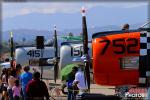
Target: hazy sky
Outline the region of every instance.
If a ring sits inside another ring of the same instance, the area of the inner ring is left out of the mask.
[[[53,27],[54,24],[57,25],[60,30],[73,29],[81,28],[81,9],[83,5],[84,5],[87,11],[87,23],[88,27],[101,27],[110,25],[114,25],[119,26],[125,23],[134,24],[141,24],[147,21],[148,13],[148,1],[142,2],[87,2],[83,1],[85,2],[35,2],[13,3],[2,3],[2,28],[5,32],[6,30],[19,29],[34,29],[45,30],[49,30],[49,28]]]
[[[3,3],[2,6],[2,15],[3,19],[14,17],[20,15],[24,15],[34,13],[42,13],[46,14],[63,13],[74,13],[79,12],[80,8],[84,5],[86,8],[88,10],[94,7],[100,6],[105,7],[112,8],[117,7],[118,9],[121,8],[132,8],[145,5],[149,4],[146,2],[85,2],[87,3],[81,2],[47,2],[41,3],[43,2],[37,3],[27,2],[29,3]]]

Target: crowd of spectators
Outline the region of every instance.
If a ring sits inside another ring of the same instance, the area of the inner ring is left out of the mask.
[[[40,73],[38,71],[34,71],[32,74],[30,71],[30,67],[28,66],[23,67],[19,64],[18,63],[15,67],[5,68],[2,69],[2,73],[0,77],[1,81],[1,85],[0,88],[2,95],[2,96],[1,100],[49,100],[49,95],[47,87],[45,83],[45,82],[40,79]]]

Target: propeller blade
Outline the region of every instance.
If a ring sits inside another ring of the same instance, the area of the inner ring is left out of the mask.
[[[88,89],[90,90],[90,71],[89,62],[87,61],[85,61],[85,74],[87,82]]]
[[[56,26],[54,26],[54,51],[55,55],[54,68],[54,78],[55,84],[58,77],[58,46],[57,37]]]
[[[89,93],[90,91],[90,69],[89,64],[90,66],[89,62],[88,53],[88,37],[87,26],[86,21],[85,10],[83,7],[81,13],[82,11],[82,26],[83,40],[83,50],[84,48],[83,52],[84,50],[84,54],[86,57],[84,63],[84,68],[85,66],[84,70],[85,69],[84,71],[85,75],[85,79],[87,82]],[[86,82],[85,83],[86,85]]]
[[[58,64],[57,58],[56,58],[54,66],[54,78],[55,84],[58,77],[58,67],[59,69]]]
[[[14,56],[13,54],[14,50],[13,52],[14,46],[13,38],[13,34],[14,33],[10,32],[10,49],[11,49],[10,53],[11,59],[10,64],[13,69],[13,64]]]

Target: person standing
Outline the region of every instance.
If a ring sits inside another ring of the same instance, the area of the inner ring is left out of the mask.
[[[26,89],[26,87],[29,81],[32,80],[32,73],[28,71],[30,70],[29,66],[25,66],[24,68],[24,72],[21,74],[20,78],[22,91],[24,100],[27,100]]]
[[[18,79],[20,79],[22,67],[20,64],[17,64],[16,67],[15,71],[16,69],[16,76],[14,76]]]
[[[35,72],[33,75],[33,79],[27,84],[26,93],[27,91],[28,100],[49,100],[49,95],[48,90],[46,84],[42,81],[40,79],[40,73],[39,72]],[[46,99],[43,98],[46,97]]]
[[[67,81],[68,95],[68,100],[75,100],[73,99],[75,94],[73,91],[74,91],[73,88],[73,82],[75,78],[75,75],[78,70],[78,67],[74,66],[76,67],[73,67],[71,72],[69,73]]]
[[[13,100],[20,100],[20,94],[21,96],[20,92],[21,94],[21,88],[19,84],[19,80],[17,80],[13,83],[15,83],[15,86],[12,87],[13,96]]]
[[[75,79],[73,83],[73,86],[76,87],[76,85],[79,89],[79,94],[86,93],[88,92],[88,88],[87,83],[84,76],[84,67],[83,66],[79,66],[81,67],[79,68],[77,73],[75,75]]]

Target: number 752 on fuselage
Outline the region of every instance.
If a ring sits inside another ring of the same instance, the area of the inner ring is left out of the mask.
[[[93,67],[94,79],[97,84],[104,85],[113,85],[117,86],[122,85],[137,85],[139,81],[140,72],[139,67],[141,67],[139,63],[139,59],[141,55],[144,51],[141,51],[140,49],[145,47],[145,52],[147,52],[148,49],[146,49],[149,46],[146,39],[148,39],[148,37],[142,37],[142,32],[144,32],[143,30],[138,29],[136,30],[119,31],[101,32],[93,34],[92,38],[92,47]],[[142,40],[143,41],[145,41],[145,45],[141,45]],[[146,30],[145,33],[143,34],[149,34]]]

